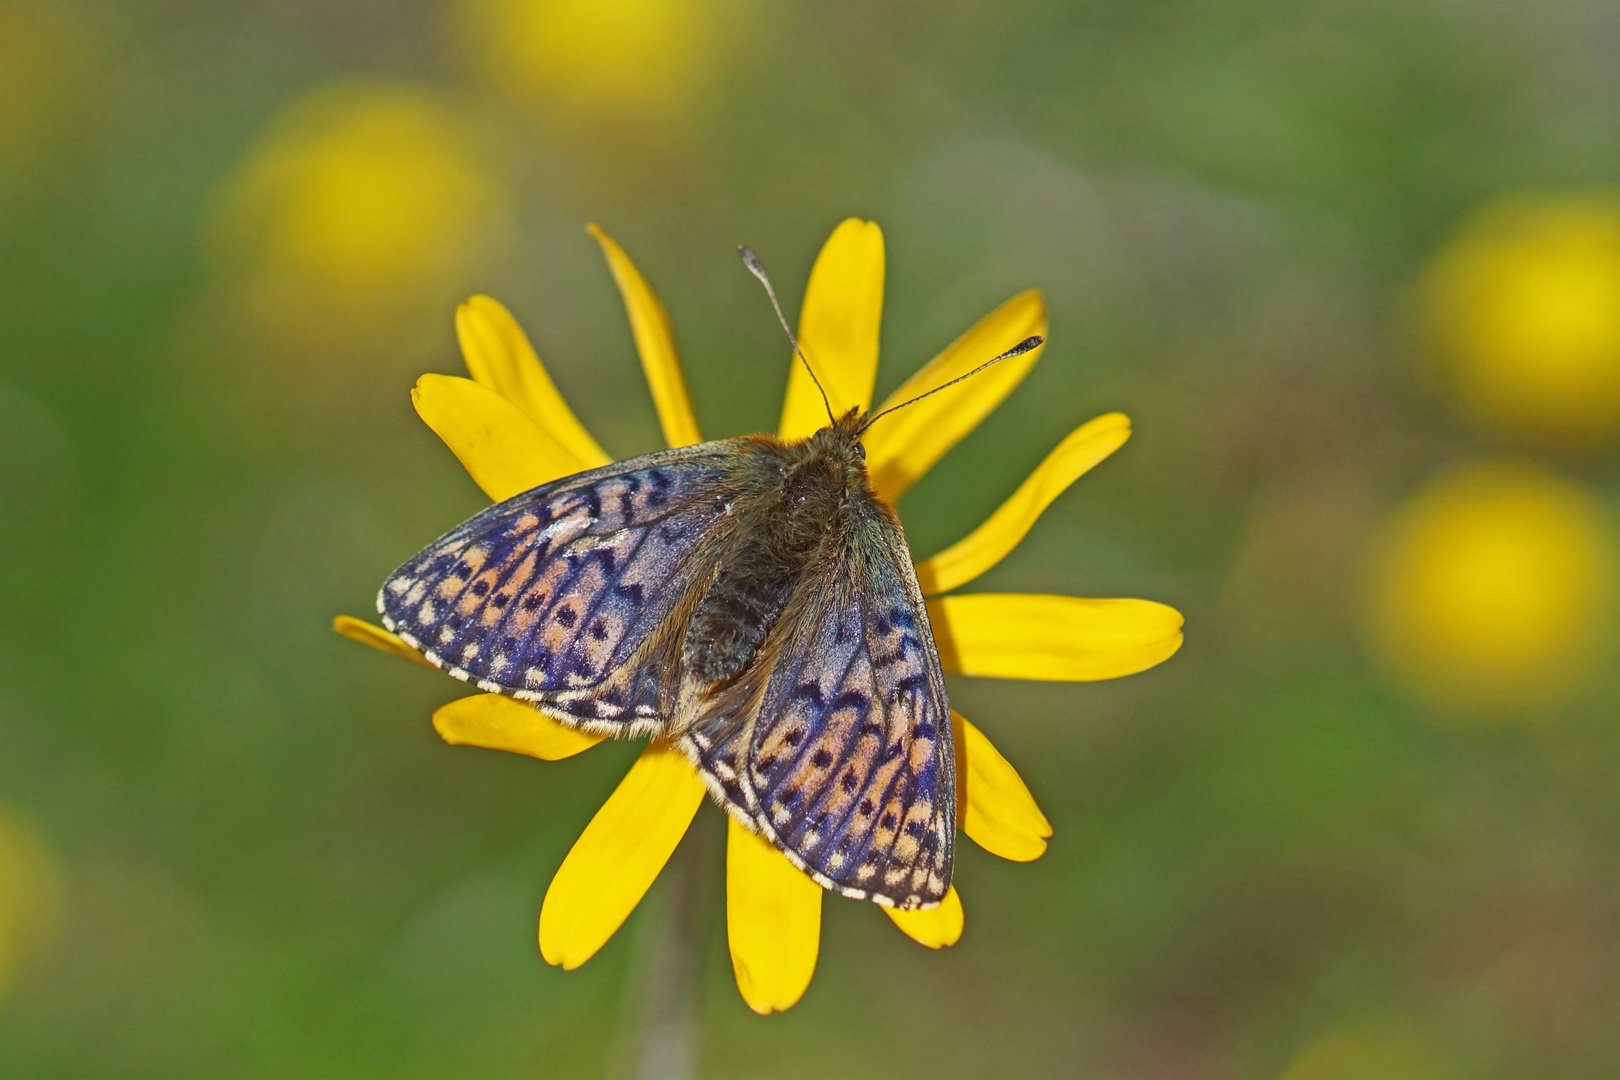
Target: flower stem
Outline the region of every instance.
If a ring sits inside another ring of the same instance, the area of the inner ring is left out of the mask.
[[[691,1080],[695,1077],[699,1035],[696,1017],[702,946],[712,899],[714,836],[713,822],[701,813],[661,873],[655,901],[641,935],[640,991],[637,997],[628,1067],[622,1074],[637,1080]]]

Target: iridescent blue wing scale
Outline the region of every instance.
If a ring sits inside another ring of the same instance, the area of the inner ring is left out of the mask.
[[[734,806],[740,796],[759,830],[821,885],[851,897],[902,908],[930,907],[942,899],[950,884],[956,823],[954,752],[945,686],[920,590],[898,522],[887,507],[873,503],[856,507],[842,540],[806,574],[761,658],[759,679],[715,700],[717,713],[745,714],[746,723],[695,724],[684,745]]]
[[[393,574],[379,592],[378,606],[385,625],[449,674],[486,690],[529,702],[568,724],[604,734],[648,734],[663,730],[680,688],[678,635],[668,630],[681,624],[680,610],[714,572],[709,552],[730,530],[729,509],[739,486],[738,455],[728,440],[641,456],[541,486],[492,506],[430,545]]]

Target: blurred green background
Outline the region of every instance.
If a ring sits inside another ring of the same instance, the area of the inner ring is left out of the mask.
[[[427,716],[462,687],[332,635],[334,614],[366,615],[386,573],[485,501],[406,396],[420,372],[462,373],[451,324],[456,301],[486,291],[513,308],[586,425],[620,457],[661,445],[620,302],[585,223],[599,221],[632,253],[670,310],[704,432],[715,437],[774,427],[788,368],[779,328],[733,245],[757,248],[793,312],[819,244],[849,214],[878,220],[889,245],[880,397],[1007,295],[1036,285],[1051,305],[1051,345],[1024,386],[904,499],[901,510],[919,556],[965,535],[1076,424],[1113,408],[1131,414],[1136,437],[1055,503],[1021,547],[973,588],[1155,598],[1186,613],[1187,646],[1163,667],[1109,684],[952,682],[952,698],[1020,769],[1057,831],[1043,860],[1016,866],[963,844],[964,940],[937,954],[908,942],[870,905],[829,900],[816,981],[791,1013],[755,1018],[731,984],[716,867],[699,1005],[702,1076],[1080,1076],[1119,1080],[1608,1077],[1620,1052],[1620,687],[1612,644],[1620,343],[1620,8],[1600,0],[1084,3],[449,0],[0,0],[0,1075],[8,1077],[593,1077],[623,1070],[645,913],[577,973],[546,967],[534,947],[534,919],[549,876],[636,751],[619,745],[557,764],[441,744]]]

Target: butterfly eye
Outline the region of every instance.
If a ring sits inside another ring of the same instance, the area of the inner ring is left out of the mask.
[[[853,449],[854,454],[858,461],[866,461],[866,453],[864,447],[860,442],[855,442]]]

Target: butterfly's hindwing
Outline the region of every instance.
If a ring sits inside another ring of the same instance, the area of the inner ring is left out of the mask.
[[[744,789],[759,828],[818,881],[849,896],[905,908],[936,904],[949,888],[956,822],[954,761],[948,700],[926,612],[899,524],[885,506],[857,506],[841,545],[810,570],[780,624],[783,631],[748,738]]]
[[[385,624],[438,666],[480,688],[534,703],[558,718],[601,732],[661,730],[679,685],[678,652],[667,638],[673,615],[709,567],[704,554],[728,532],[730,505],[739,492],[735,452],[722,443],[655,453],[543,485],[494,505],[430,545],[385,581],[378,603]]]

